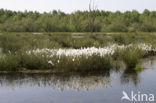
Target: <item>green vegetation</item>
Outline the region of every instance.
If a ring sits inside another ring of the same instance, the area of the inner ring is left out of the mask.
[[[16,55],[15,55],[8,54],[0,58],[0,70],[5,71],[17,71],[19,66],[19,57]]]
[[[55,56],[51,57],[47,56],[48,54],[41,53],[43,54],[32,54],[34,53],[28,54],[23,52],[18,52],[10,54],[5,54],[0,60],[0,71],[13,71],[32,70],[50,70],[58,72],[82,72],[80,73],[98,72],[102,71],[103,72],[107,72],[111,70],[113,68],[118,68],[115,63],[122,63],[117,61],[122,61],[127,67],[128,69],[141,70],[143,67],[139,65],[138,64],[143,55],[139,55],[142,54],[144,54],[139,50],[134,50],[134,48],[126,48],[128,49],[120,50],[116,50],[114,54],[112,55],[107,55],[103,56],[103,57],[97,54],[92,55],[87,57],[82,55],[75,58],[66,56]],[[52,61],[52,63],[48,63],[47,60]],[[122,66],[124,65],[120,65],[119,68]]]
[[[1,33],[0,38],[0,47],[3,48],[3,52],[7,53],[10,52],[14,52],[27,50],[39,48],[39,49],[46,48],[73,48],[77,49],[87,47],[94,47],[92,46],[98,47],[102,47],[106,46],[110,44],[118,44],[120,45],[125,44],[123,45],[142,43],[147,43],[152,44],[155,48],[156,44],[156,33],[114,33],[110,34],[106,33],[97,33],[93,34],[85,33],[80,33],[76,34],[72,33],[41,33],[37,34],[33,33]],[[156,55],[152,51],[150,55]]]
[[[64,12],[54,10],[54,11],[48,13],[30,12],[27,11],[23,12],[17,12],[8,10],[0,9],[0,31],[9,32],[92,32],[135,32],[139,31],[146,32],[155,32],[156,30],[156,11],[152,11],[146,10],[145,9],[143,13],[139,13],[139,12],[135,10],[131,11],[127,11],[123,13],[119,11],[115,12],[103,11],[96,10],[98,11],[94,11],[95,19],[96,20],[92,21],[94,23],[90,23],[90,16],[91,16],[93,12],[85,11],[77,11],[73,13],[69,14],[65,14]]]
[[[54,62],[54,64],[55,64],[57,65],[53,68],[60,70],[58,71],[71,72],[82,72],[80,73],[84,72],[88,73],[89,72],[93,72],[108,71],[111,69],[112,65],[111,61],[112,62],[110,55],[109,57],[109,55],[102,57],[99,55],[93,54],[95,55],[90,56],[87,58],[84,56],[78,57],[74,59],[69,57],[64,56],[59,59],[59,63]]]
[[[115,60],[119,60],[123,61],[126,65],[127,68],[135,68],[138,63],[140,59],[141,58],[145,55],[144,52],[141,51],[141,50],[133,48],[132,46],[131,48],[127,48],[122,50],[118,50],[118,48],[113,55],[113,57]]]
[[[120,63],[117,61],[120,61],[124,63],[127,67],[128,68],[141,68],[138,65],[140,59],[151,55],[155,55],[156,53],[155,51],[146,52],[141,50],[137,48],[135,48],[135,45],[139,44],[140,43],[148,43],[152,45],[154,47],[156,47],[156,34],[154,33],[143,33],[139,32],[141,33],[110,33],[112,34],[106,33],[96,33],[92,34],[88,33],[1,33],[0,38],[0,48],[2,48],[2,52],[0,56],[0,71],[10,71],[33,70],[48,70],[64,72],[93,72],[106,71],[106,72],[113,68],[117,67],[116,63]],[[86,57],[87,56],[70,57],[62,55],[63,56],[56,56],[50,57],[48,53],[37,53],[39,54],[31,53],[29,54],[25,52],[27,51],[37,49],[42,49],[47,48],[51,49],[68,48],[78,49],[88,47],[104,47],[112,44],[125,45],[133,44],[134,46],[134,47],[129,47],[125,49],[116,49],[114,54],[112,55],[109,54],[104,56],[105,57],[98,55],[100,54],[96,54]],[[48,61],[52,61],[52,63],[48,63]]]
[[[136,65],[135,70],[137,71],[141,71],[145,69],[142,65]]]
[[[54,70],[60,72],[82,72],[80,73],[91,72],[108,71],[110,70],[112,66],[111,61],[112,61],[110,55],[102,57],[99,55],[94,55],[90,56],[87,58],[84,56],[78,57],[74,59],[70,57],[65,56],[57,57],[55,56],[51,58],[46,56],[40,55],[31,54],[21,53],[19,52],[15,54],[8,54],[1,58],[0,61],[0,71],[19,71],[28,69],[29,70]],[[53,60],[54,65],[47,62],[48,58],[49,60]]]

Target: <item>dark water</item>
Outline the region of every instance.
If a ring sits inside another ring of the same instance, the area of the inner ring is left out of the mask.
[[[66,75],[67,76],[62,76],[47,74],[26,74],[0,74],[0,103],[133,103],[131,102],[126,101],[128,100],[121,101],[122,93],[122,91],[124,91],[129,95],[132,91],[136,93],[138,93],[138,91],[142,93],[153,94],[156,96],[156,59],[148,59],[143,62],[143,64],[146,68],[145,70],[141,71],[134,71],[126,69],[127,70],[121,69],[121,71],[114,72],[116,71],[111,71],[108,73],[101,75],[96,76],[94,75],[86,76],[74,75],[70,76]],[[138,103],[142,103],[144,102],[140,102]]]

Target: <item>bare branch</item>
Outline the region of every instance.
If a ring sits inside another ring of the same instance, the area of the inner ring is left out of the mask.
[[[90,0],[89,5],[89,26],[91,34],[93,31],[94,33],[94,24],[96,16],[97,6],[96,4],[95,6],[95,1],[94,0]]]

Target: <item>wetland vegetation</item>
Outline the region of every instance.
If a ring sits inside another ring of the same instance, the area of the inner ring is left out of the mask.
[[[125,12],[113,12],[94,10],[81,12],[81,11],[74,12],[70,14],[66,14],[60,11],[54,11],[49,13],[27,12],[18,12],[0,9],[0,92],[0,102],[4,103],[8,103],[12,102],[17,103],[69,103],[101,103],[105,102],[110,103],[121,103],[120,97],[119,97],[123,90],[131,91],[131,90],[152,93],[156,94],[155,76],[156,61],[155,57],[156,53],[156,12],[154,11],[144,10],[144,12],[140,13],[134,10]],[[93,13],[96,18],[91,18]],[[90,23],[90,19],[94,19],[92,23]]]
[[[1,49],[0,70],[3,71],[14,71],[37,70],[49,70],[57,72],[76,72],[87,73],[92,72],[107,71],[114,68],[118,68],[119,64],[123,64],[128,68],[133,68],[138,67],[139,61],[143,58],[150,56],[156,55],[156,33],[144,33],[138,32],[136,33],[96,33],[92,34],[88,33],[1,33],[0,38],[1,43],[0,44]]]
[[[95,10],[87,11],[77,11],[70,14],[63,13],[63,12],[54,10],[54,11],[48,13],[28,12],[18,12],[7,10],[0,9],[0,50],[0,71],[15,71],[38,70],[49,70],[57,72],[82,72],[82,73],[105,71],[115,68],[119,68],[118,66],[124,65],[128,68],[140,68],[139,63],[141,59],[150,56],[156,55],[156,21],[155,19],[156,15],[155,11],[144,10],[143,14],[136,11],[136,10],[124,12],[111,12]],[[89,21],[93,19],[93,15],[95,16],[93,21]]]

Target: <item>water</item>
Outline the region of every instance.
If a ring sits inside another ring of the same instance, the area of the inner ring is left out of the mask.
[[[90,75],[86,76],[74,75],[70,76],[66,75],[62,76],[63,75],[41,74],[0,74],[0,103],[133,103],[131,102],[126,101],[128,100],[121,101],[122,93],[122,91],[126,91],[129,95],[131,91],[134,91],[136,94],[139,90],[141,93],[154,94],[156,97],[156,59],[148,59],[143,62],[143,64],[146,68],[145,70],[141,71],[134,71],[121,69],[121,71],[113,72],[115,71],[101,75]]]

